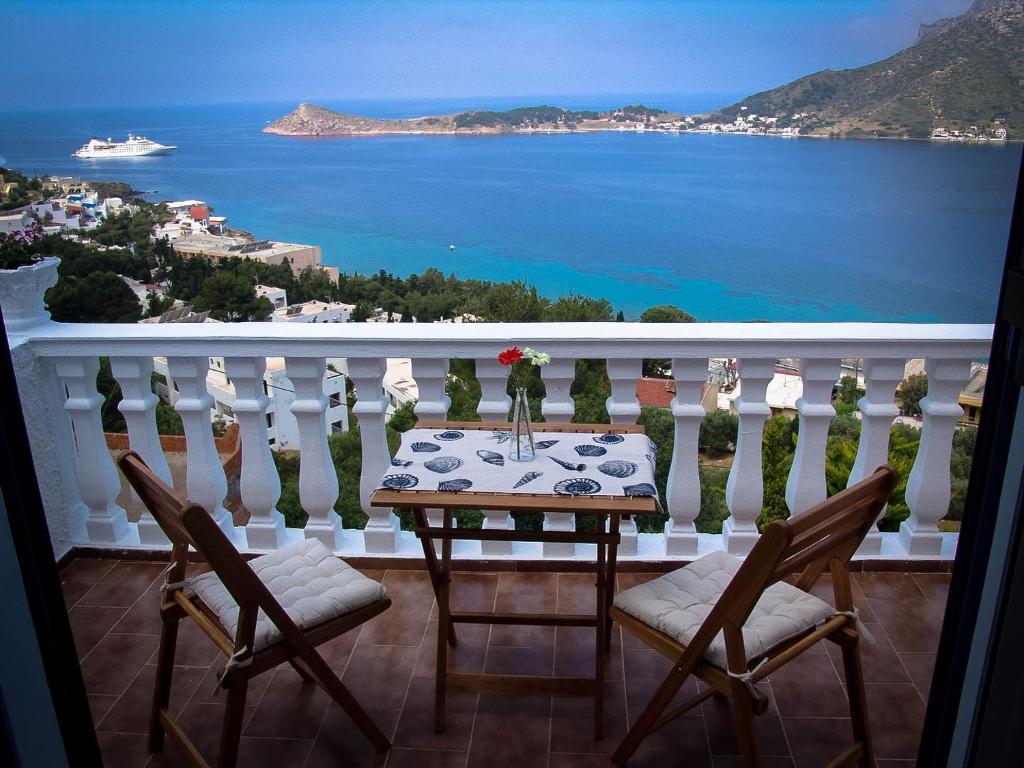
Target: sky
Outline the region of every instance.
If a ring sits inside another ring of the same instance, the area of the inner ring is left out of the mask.
[[[888,56],[914,42],[919,24],[964,12],[971,0],[536,0],[532,1],[372,0],[175,0],[88,0],[0,0],[0,111],[271,101],[623,94],[751,94],[819,70],[856,67]]]

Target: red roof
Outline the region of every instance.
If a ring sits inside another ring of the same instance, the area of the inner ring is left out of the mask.
[[[650,406],[668,408],[676,394],[676,388],[675,381],[671,379],[651,378],[642,378],[637,381],[636,394],[641,406]]]
[[[210,211],[208,206],[192,206],[190,209],[190,215],[193,220],[198,221],[203,221],[209,218]]]

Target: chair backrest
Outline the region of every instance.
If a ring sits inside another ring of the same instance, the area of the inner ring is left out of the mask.
[[[742,643],[741,629],[765,590],[794,573],[800,574],[795,583],[798,588],[808,591],[826,568],[832,572],[837,610],[851,610],[847,565],[849,560],[874,524],[897,482],[897,473],[889,465],[882,465],[870,476],[799,515],[772,523],[767,527],[694,637],[688,649],[701,654],[719,632],[725,630],[727,644]]]
[[[187,500],[178,495],[177,492],[152,471],[135,451],[127,451],[118,460],[118,465],[135,492],[145,506],[151,513],[163,532],[174,545],[183,546],[194,545],[181,520],[182,513],[188,504]]]
[[[257,611],[261,609],[293,645],[305,643],[301,632],[206,510],[183,499],[151,470],[137,453],[128,450],[117,462],[135,491],[174,545],[174,568],[168,575],[169,583],[183,580],[189,545],[194,547],[205,559],[240,607],[238,631],[248,637],[235,637],[236,647],[248,644],[251,651]],[[247,613],[250,621],[242,620]]]

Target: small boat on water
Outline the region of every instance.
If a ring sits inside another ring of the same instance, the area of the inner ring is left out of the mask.
[[[73,153],[72,157],[83,159],[121,157],[135,157],[164,154],[168,154],[177,147],[173,145],[163,145],[141,136],[136,136],[129,134],[126,142],[116,142],[109,138],[105,141],[95,137]]]

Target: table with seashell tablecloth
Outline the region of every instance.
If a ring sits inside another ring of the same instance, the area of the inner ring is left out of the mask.
[[[644,434],[541,432],[535,434],[536,457],[530,461],[512,461],[508,455],[513,436],[508,429],[416,429],[405,432],[390,469],[381,479],[378,489],[454,492],[465,491],[492,493],[555,494],[573,496],[635,496],[658,497],[654,479],[656,447]]]

